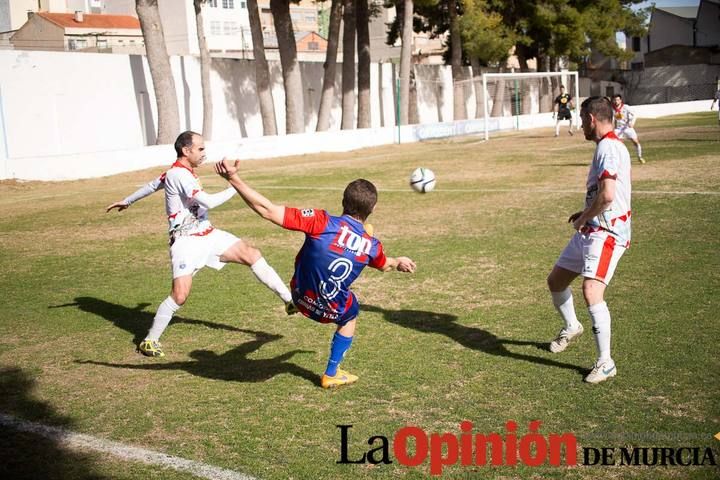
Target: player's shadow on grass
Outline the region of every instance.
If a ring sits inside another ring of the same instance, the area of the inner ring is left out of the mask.
[[[197,376],[218,380],[244,382],[263,382],[281,374],[288,373],[307,380],[314,384],[320,384],[320,375],[289,362],[291,358],[297,354],[315,352],[306,350],[293,350],[272,358],[262,359],[247,358],[268,343],[283,338],[282,335],[272,334],[265,332],[246,329],[233,329],[240,332],[252,335],[256,338],[224,353],[220,354],[207,350],[194,350],[188,355],[194,360],[186,361],[167,362],[162,360],[153,360],[153,363],[133,364],[121,364],[93,361],[77,361],[77,363],[98,365],[117,368],[153,371],[162,371],[181,370]]]
[[[36,381],[30,373],[15,367],[0,367],[0,457],[0,478],[11,479],[60,479],[101,480],[109,477],[100,473],[98,467],[101,463],[90,453],[72,450],[64,441],[65,431],[58,428],[72,429],[74,425],[72,419],[56,412],[52,405],[38,398],[36,391]],[[35,423],[31,423],[24,419],[32,419]]]
[[[153,322],[154,313],[143,311],[150,303],[140,303],[133,307],[116,304],[92,297],[76,297],[74,302],[60,305],[49,306],[50,309],[56,308],[75,307],[82,311],[96,315],[109,321],[118,327],[134,335],[133,342],[136,345],[143,340]],[[232,331],[243,331],[235,327],[202,320],[189,319],[176,315],[172,320],[172,324],[180,323],[203,326],[208,328]]]
[[[458,317],[450,314],[413,310],[388,310],[372,305],[363,305],[362,310],[366,312],[373,312],[382,314],[385,320],[400,326],[426,333],[436,333],[443,334],[467,348],[480,351],[489,354],[512,358],[542,365],[573,370],[583,374],[587,373],[585,368],[578,366],[528,354],[514,352],[507,349],[507,345],[528,346],[545,351],[549,351],[549,343],[520,340],[503,339],[483,329],[465,326],[457,323]]]

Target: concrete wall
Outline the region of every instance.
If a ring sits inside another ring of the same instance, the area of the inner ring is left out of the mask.
[[[170,146],[154,146],[157,131],[156,108],[150,73],[145,58],[141,56],[59,52],[0,51],[0,179],[57,180],[94,177],[166,164],[175,156]],[[211,79],[214,107],[214,129],[211,144],[218,160],[222,155],[236,155],[239,148],[245,158],[344,150],[396,142],[398,131],[395,125],[395,88],[396,66],[388,63],[373,64],[371,71],[371,109],[372,129],[341,131],[340,70],[336,79],[336,92],[329,133],[315,134],[323,73],[322,63],[301,63],[305,101],[306,134],[285,135],[284,94],[279,63],[271,63],[273,93],[280,136],[263,137],[252,61],[213,58]],[[402,127],[400,135],[403,142],[450,135],[483,132],[485,127],[483,120],[448,123],[453,117],[451,69],[445,66],[421,66],[417,71],[419,125]],[[198,60],[193,57],[172,57],[171,62],[177,90],[181,129],[202,130],[202,101]],[[488,119],[488,129],[529,128],[553,125],[549,112],[540,114]],[[475,100],[473,85],[468,81],[466,100],[469,117],[474,116]],[[707,110],[706,101],[697,110]]]

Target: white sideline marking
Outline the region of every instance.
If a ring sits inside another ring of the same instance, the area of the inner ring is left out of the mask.
[[[459,189],[447,188],[449,189],[435,189],[432,193],[487,193],[523,192],[536,193],[585,194],[585,190],[536,189],[528,188],[495,188]],[[631,194],[658,195],[709,195],[711,196],[720,195],[720,191],[661,191],[633,190]],[[314,186],[310,187],[296,186],[256,186],[256,190],[307,190],[330,191],[344,191],[344,187],[320,187]],[[415,193],[408,188],[379,188],[380,192],[396,192]]]
[[[67,448],[81,450],[91,450],[110,454],[125,460],[133,460],[148,464],[170,468],[176,470],[190,473],[199,477],[211,480],[256,480],[255,478],[241,473],[162,453],[126,445],[116,442],[83,434],[74,433],[63,428],[49,426],[22,420],[0,413],[0,425],[12,428],[16,430],[33,433],[55,441]]]

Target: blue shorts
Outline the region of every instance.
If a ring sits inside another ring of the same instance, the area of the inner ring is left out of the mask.
[[[339,326],[343,326],[357,317],[359,313],[359,303],[356,296],[351,291],[349,294],[349,301],[350,305],[347,310],[340,314],[333,314],[311,309],[314,308],[302,299],[298,297],[296,290],[293,289],[292,294],[293,298],[293,302],[298,309],[304,316],[320,323],[334,323]]]

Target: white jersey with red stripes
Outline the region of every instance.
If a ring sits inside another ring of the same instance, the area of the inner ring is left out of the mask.
[[[634,113],[628,108],[628,106],[623,103],[618,107],[613,105],[615,126],[616,129],[621,129],[629,127],[632,128],[633,124],[634,126],[635,117]]]
[[[176,161],[169,170],[159,178],[164,185],[165,191],[166,212],[168,217],[169,231],[181,230],[184,235],[202,234],[212,229],[208,216],[208,209],[201,205],[194,197],[203,190],[198,177],[194,171]]]
[[[616,238],[618,245],[629,246],[631,238],[631,164],[629,152],[622,141],[612,131],[603,137],[596,147],[586,184],[587,188],[585,207],[589,207],[597,196],[600,179],[611,178],[615,180],[615,192],[612,204],[604,211],[586,223],[586,228],[589,232],[601,230],[605,230]]]

